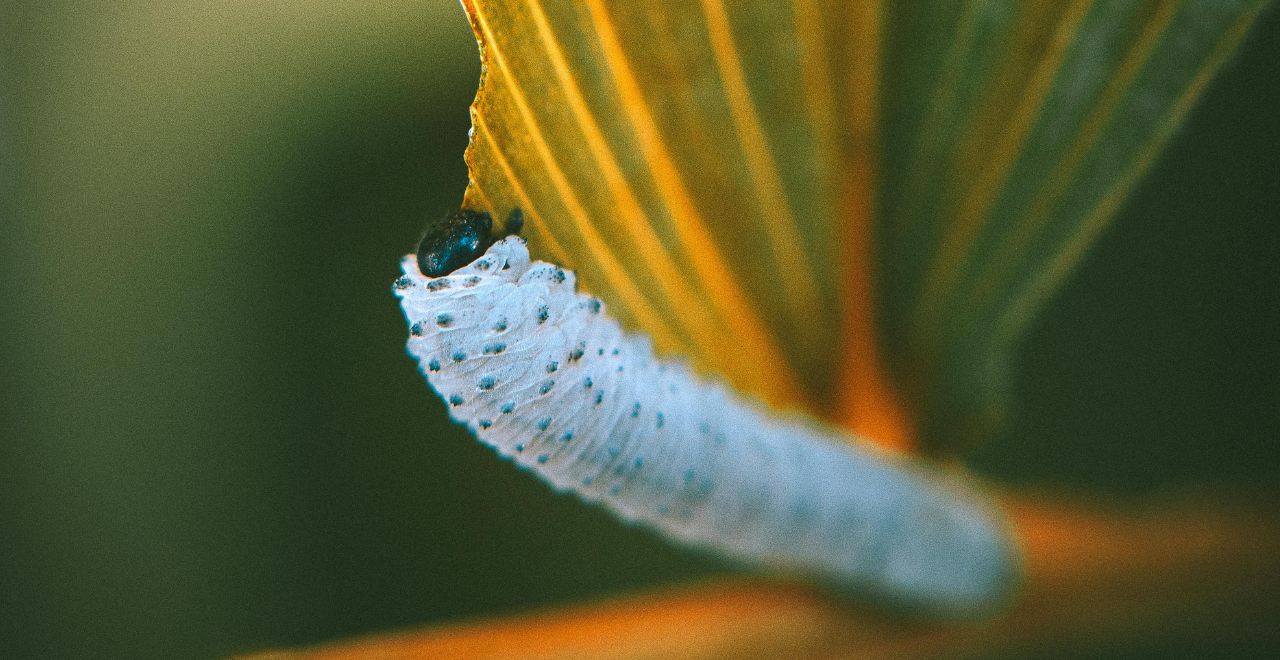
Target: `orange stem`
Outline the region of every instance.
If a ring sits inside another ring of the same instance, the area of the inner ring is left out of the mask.
[[[350,660],[440,658],[595,658],[635,660],[651,658],[797,658],[932,659],[1121,647],[1268,628],[1280,602],[1280,521],[1274,513],[1253,511],[1243,506],[1190,502],[1137,505],[1065,503],[1061,500],[1012,495],[1005,502],[1025,550],[1027,578],[1024,591],[1009,609],[983,621],[945,624],[897,618],[834,600],[801,583],[760,579],[724,580],[571,608],[490,621],[455,624],[302,650],[252,656],[256,660]]]
[[[885,448],[907,453],[916,446],[915,428],[905,405],[906,398],[898,395],[880,353],[876,327],[876,263],[874,227],[877,199],[878,122],[881,24],[881,4],[874,0],[857,0],[850,10],[849,40],[844,46],[849,67],[844,152],[847,164],[839,198],[840,238],[840,264],[841,342],[836,374],[836,396],[828,403],[831,419],[854,433]]]

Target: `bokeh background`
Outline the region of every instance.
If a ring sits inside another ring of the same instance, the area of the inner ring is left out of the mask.
[[[510,612],[730,570],[713,559],[684,551],[547,489],[454,428],[402,349],[407,330],[389,286],[424,223],[459,203],[467,179],[462,157],[479,69],[476,47],[460,7],[448,0],[288,0],[187,3],[164,0],[0,2],[0,658],[212,658],[463,617]],[[999,480],[1130,494],[1228,483],[1275,487],[1280,470],[1280,11],[1268,12],[1068,286],[1048,309],[1024,345],[1017,423],[973,457],[975,468]],[[1267,639],[1149,650],[1150,657],[1267,657]]]

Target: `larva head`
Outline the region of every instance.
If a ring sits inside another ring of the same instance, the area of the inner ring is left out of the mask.
[[[416,252],[419,271],[425,276],[431,278],[441,277],[467,265],[482,255],[492,244],[492,218],[488,212],[461,209],[428,226]]]

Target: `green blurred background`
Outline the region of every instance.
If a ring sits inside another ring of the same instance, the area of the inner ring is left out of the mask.
[[[448,0],[179,3],[159,0],[0,2],[0,658],[210,658],[461,617],[506,612],[727,570],[548,490],[455,429],[403,350],[406,328],[389,286],[423,224],[461,201],[469,106],[479,73],[476,46],[459,6]],[[1112,493],[1145,493],[1187,484],[1277,483],[1280,460],[1280,12],[1270,11],[1025,345],[1018,425],[974,457],[975,467],[1002,480],[1073,485]],[[1270,651],[1256,639],[1244,645],[1159,649],[1157,656],[1225,657]]]

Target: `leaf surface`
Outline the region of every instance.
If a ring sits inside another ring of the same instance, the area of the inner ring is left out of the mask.
[[[1176,130],[1213,75],[1229,57],[1266,2],[1191,0],[1075,0],[1061,3],[972,2],[901,4],[887,22],[885,79],[899,84],[886,84],[883,206],[878,226],[883,335],[894,369],[921,412],[922,438],[937,449],[950,450],[987,437],[1005,416],[1013,350],[1032,318],[1063,281]]]
[[[1265,3],[1255,0],[1077,0],[1055,4],[996,1],[901,3],[853,2],[833,8],[811,0],[543,3],[539,0],[464,0],[485,64],[467,157],[472,179],[463,205],[488,210],[500,221],[518,207],[534,254],[578,270],[583,287],[606,299],[625,326],[650,333],[660,353],[687,355],[694,366],[780,407],[804,407],[890,446],[908,447],[918,435],[936,447],[951,448],[988,434],[1002,416],[1008,373],[1007,357],[1028,322],[1112,216]]]

